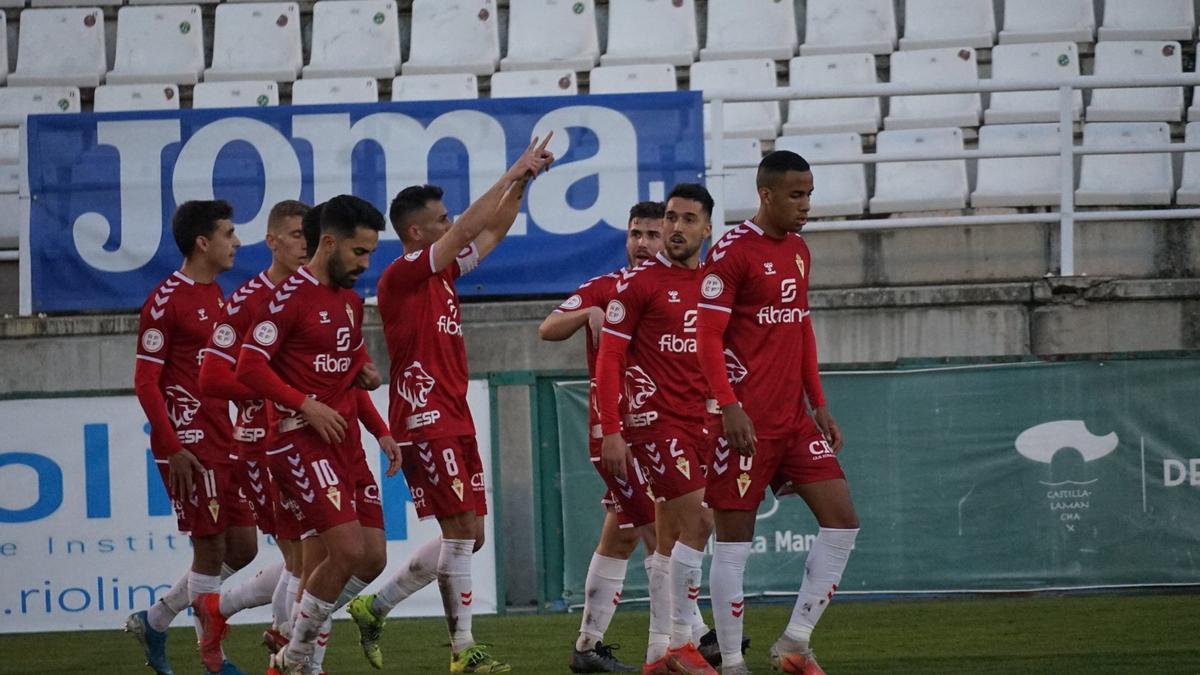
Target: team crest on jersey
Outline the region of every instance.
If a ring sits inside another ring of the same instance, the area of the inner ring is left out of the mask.
[[[690,480],[691,476],[690,461],[684,457],[678,457],[676,461],[676,469],[688,479]]]
[[[220,506],[218,501],[214,498],[209,501],[208,505],[208,509],[212,518],[214,523],[218,521],[219,517]]]
[[[750,486],[752,481],[748,473],[744,472],[739,475],[736,482],[737,484],[740,496],[744,497]]]
[[[348,317],[351,327],[353,328],[355,324],[355,318],[353,310],[350,304],[346,303],[344,307]]]
[[[326,495],[329,500],[337,510],[341,510],[341,494],[337,487],[331,486],[327,489]]]
[[[174,427],[178,428],[191,424],[200,408],[200,401],[180,385],[171,385],[164,390],[168,415]]]
[[[163,333],[159,330],[155,328],[151,328],[144,332],[141,339],[143,349],[150,353],[155,353],[159,351],[163,348],[165,341]]]
[[[634,366],[625,370],[625,380],[626,396],[631,409],[640,409],[657,391],[657,385],[640,366]]]
[[[709,274],[702,280],[701,294],[704,298],[712,300],[717,298],[724,292],[724,284],[722,279],[716,274]]]
[[[606,320],[611,323],[620,323],[625,318],[626,312],[625,308],[621,302],[614,299],[608,304],[606,312]]]
[[[562,303],[561,308],[567,310],[573,310],[582,306],[582,297],[575,293]]]
[[[428,396],[436,384],[436,380],[427,373],[419,361],[414,361],[403,373],[397,384],[397,392],[412,408],[417,409],[425,407],[428,403]]]
[[[798,253],[795,258],[795,262],[796,264],[801,278],[805,278],[805,265],[803,259]]]
[[[456,477],[451,483],[451,487],[461,502],[464,498],[464,484],[462,480]]]
[[[221,348],[227,348],[232,346],[236,340],[236,334],[233,328],[228,324],[223,323],[218,325],[213,334],[213,344]]]

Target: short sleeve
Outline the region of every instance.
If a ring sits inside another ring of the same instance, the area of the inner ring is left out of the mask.
[[[604,277],[597,277],[584,283],[560,304],[555,311],[560,312],[574,311],[594,307],[606,308],[608,294],[602,292],[607,284],[603,284]]]
[[[143,304],[139,319],[138,341],[136,358],[164,365],[170,350],[174,317],[169,297],[157,292]]]

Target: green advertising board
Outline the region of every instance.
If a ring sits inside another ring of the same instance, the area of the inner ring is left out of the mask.
[[[914,592],[997,591],[1200,583],[1200,359],[1174,358],[933,367],[902,370],[832,372],[822,376],[828,401],[846,437],[841,457],[861,521],[861,532],[840,588],[852,592]],[[561,382],[554,389],[559,428],[564,560],[563,586],[566,602],[577,604],[603,513],[598,504],[604,487],[588,461],[586,382]],[[795,593],[817,525],[801,500],[768,498],[760,508],[754,550],[746,574],[747,593]],[[625,597],[645,595],[645,577],[639,563],[631,566]]]

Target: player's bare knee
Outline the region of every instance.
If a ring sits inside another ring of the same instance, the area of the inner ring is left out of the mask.
[[[475,519],[476,517],[473,512],[464,512],[441,518],[439,518],[439,524],[441,528],[443,539],[460,540],[474,539],[476,535]]]

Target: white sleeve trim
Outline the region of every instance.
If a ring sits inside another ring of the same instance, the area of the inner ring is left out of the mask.
[[[138,354],[135,359],[139,359],[148,361],[162,365],[165,365],[165,361],[161,359],[149,356]]]
[[[225,359],[231,363],[236,363],[236,359],[222,352],[215,349],[205,348],[200,351],[201,354],[205,353],[209,353],[220,357]]]
[[[258,352],[268,359],[271,359],[271,355],[264,350],[252,344],[245,343],[242,347],[244,349],[250,349]]]
[[[435,252],[436,242],[429,246],[428,250],[428,254],[430,266],[430,270],[431,274],[436,274],[440,271],[436,269]]]
[[[456,257],[460,268],[460,275],[465,275],[477,268],[480,262],[480,258],[478,250],[474,242],[472,242],[464,249],[465,255],[461,250]]]
[[[698,307],[712,310],[715,310],[731,314],[732,312],[731,308],[703,303],[698,303],[697,305]]]
[[[602,332],[610,334],[624,339],[628,341],[632,340],[631,336],[611,329],[607,327],[603,327]]]

